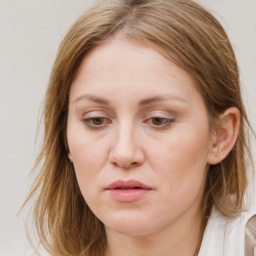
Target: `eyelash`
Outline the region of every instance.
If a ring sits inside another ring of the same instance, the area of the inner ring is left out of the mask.
[[[112,122],[108,119],[104,117],[92,117],[90,118],[86,118],[82,120],[84,124],[88,127],[92,129],[99,129],[103,127],[104,127],[105,124],[110,123]],[[95,121],[100,121],[98,120],[104,121],[100,124],[95,124]]]
[[[153,117],[146,120],[145,123],[146,123],[150,122],[153,127],[153,128],[160,129],[168,128],[175,120],[173,119],[161,117],[156,117],[158,116],[154,117]],[[161,124],[158,124],[158,125],[154,123],[155,121],[159,122],[159,120]]]
[[[86,118],[81,121],[88,127],[92,129],[98,129],[103,128],[106,124],[110,124],[111,122],[112,121],[107,118],[103,117],[93,117],[89,118]],[[158,116],[147,119],[144,123],[149,123],[152,128],[158,129],[162,129],[167,128],[176,120],[173,119],[161,117],[156,117]],[[99,121],[101,122],[97,124],[95,123]],[[156,124],[156,122],[160,123],[161,124]]]

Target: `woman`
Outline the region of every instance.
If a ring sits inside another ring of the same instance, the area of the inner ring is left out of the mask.
[[[44,142],[35,167],[42,165],[29,198],[36,196],[34,216],[40,242],[51,255],[102,255],[106,256],[125,255],[244,255],[245,248],[252,256],[254,243],[244,246],[245,226],[254,213],[250,208],[246,209],[244,200],[247,187],[247,159],[251,159],[249,144],[250,125],[241,98],[238,68],[233,50],[223,29],[213,16],[194,2],[186,0],[103,0],[83,15],[71,28],[60,46],[47,91],[44,113],[45,131]]]

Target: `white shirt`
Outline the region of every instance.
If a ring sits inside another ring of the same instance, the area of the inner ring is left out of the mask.
[[[198,256],[256,256],[256,209],[250,210],[241,214],[240,216],[234,219],[231,219],[224,216],[214,208],[213,208],[212,212],[207,224]],[[249,220],[252,228],[248,231],[247,227],[247,235],[249,232],[249,237],[250,243],[246,242],[246,247],[245,244],[245,240],[246,226]]]

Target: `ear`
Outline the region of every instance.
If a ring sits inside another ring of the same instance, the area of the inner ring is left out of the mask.
[[[73,163],[70,151],[68,154],[68,157],[71,163],[72,161]]]
[[[213,138],[210,150],[208,156],[208,164],[214,165],[215,164],[219,163],[227,157],[227,156],[234,146],[236,142],[239,133],[240,123],[240,112],[236,107],[232,107],[227,109],[224,113],[220,115],[219,119],[217,122],[213,137]]]

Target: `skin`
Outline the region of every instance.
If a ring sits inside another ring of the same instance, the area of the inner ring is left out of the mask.
[[[145,42],[138,42],[119,37],[107,41],[98,46],[85,56],[71,85],[67,132],[67,138],[70,151],[69,156],[73,163],[78,181],[83,197],[95,215],[104,223],[107,237],[107,245],[106,256],[151,255],[177,255],[190,256],[194,254],[199,238],[200,221],[199,210],[206,177],[208,163],[218,162],[216,146],[218,141],[210,131],[208,114],[202,97],[196,88],[193,78],[186,72],[164,57],[159,49]],[[121,203],[114,200],[106,189],[107,185],[119,179],[125,180],[134,179],[148,185],[152,189],[137,201],[126,203]],[[227,132],[221,132],[225,140]]]

